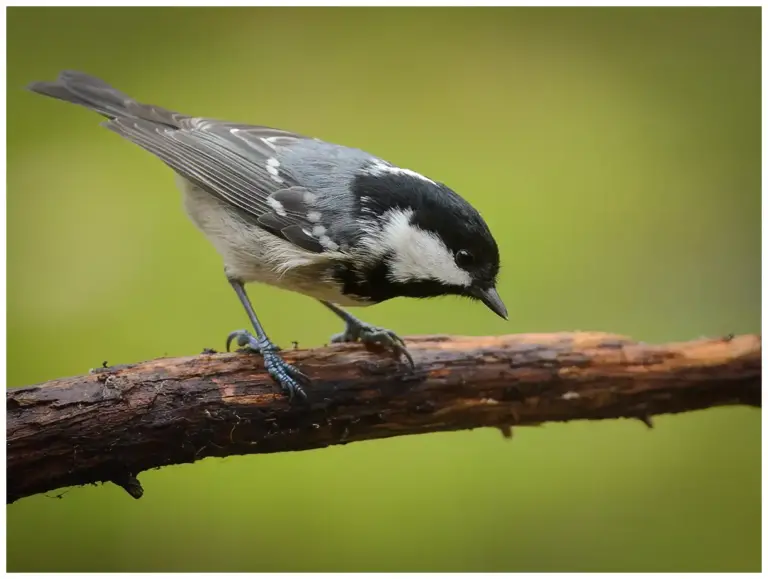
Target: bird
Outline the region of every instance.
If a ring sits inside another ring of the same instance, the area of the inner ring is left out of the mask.
[[[63,70],[54,81],[32,82],[27,88],[33,92],[87,108],[106,118],[101,125],[156,156],[174,171],[188,217],[216,249],[222,259],[224,274],[245,310],[253,331],[239,329],[227,335],[227,351],[234,340],[241,349],[261,355],[265,369],[291,401],[297,395],[306,400],[310,377],[281,358],[279,347],[269,338],[247,294],[244,284],[259,282],[315,298],[345,322],[344,331],[332,337],[332,342],[356,342],[384,347],[414,367],[413,358],[402,339],[394,331],[366,323],[346,311],[346,307],[375,305],[397,297],[425,298],[452,295],[478,300],[499,316],[508,320],[507,310],[496,289],[500,260],[498,245],[484,219],[472,205],[445,184],[364,151],[277,128],[186,115],[162,107],[139,102],[100,79],[81,71]]]

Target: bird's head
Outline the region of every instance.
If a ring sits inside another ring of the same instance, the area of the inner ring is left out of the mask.
[[[407,170],[387,166],[377,171],[363,174],[357,181],[361,230],[360,243],[367,246],[370,285],[371,291],[380,293],[378,300],[399,296],[418,297],[432,297],[444,295],[458,295],[480,300],[496,314],[507,319],[507,311],[495,288],[499,269],[499,252],[497,244],[483,218],[470,204],[447,186]]]

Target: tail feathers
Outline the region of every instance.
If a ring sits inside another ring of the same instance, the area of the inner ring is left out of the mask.
[[[62,71],[56,81],[50,82],[43,81],[30,84],[27,88],[34,92],[64,101],[76,104],[97,112],[110,119],[118,117],[139,118],[174,128],[178,128],[179,122],[187,116],[160,107],[142,104],[97,78],[77,71]]]

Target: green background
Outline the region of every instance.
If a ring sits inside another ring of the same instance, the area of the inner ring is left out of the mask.
[[[98,126],[98,115],[23,91],[29,81],[54,78],[59,69],[76,68],[100,76],[141,100],[188,113],[276,126],[365,149],[451,185],[484,213],[503,253],[499,290],[511,312],[507,323],[476,304],[450,298],[429,301],[397,300],[357,312],[404,335],[419,333],[491,334],[602,329],[656,342],[760,330],[760,9],[16,9],[8,16],[8,384],[12,387],[85,372],[91,367],[222,348],[227,332],[247,325],[242,309],[223,276],[219,257],[184,216],[170,170],[152,156]],[[651,432],[638,421],[584,422],[520,429],[509,443],[494,429],[391,439],[299,453],[215,459],[143,473],[145,497],[137,502],[113,485],[72,489],[60,500],[38,495],[7,506],[9,570],[639,571],[760,570],[760,411],[733,407],[658,418]],[[341,327],[332,314],[303,296],[254,285],[249,289],[267,329],[278,343],[318,346]]]

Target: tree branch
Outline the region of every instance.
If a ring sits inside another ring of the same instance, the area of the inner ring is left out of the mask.
[[[214,354],[153,360],[137,364],[92,370],[90,374],[7,391],[7,501],[66,486],[112,481],[137,498],[144,493],[135,475],[145,470],[170,464],[190,463],[205,457],[301,450],[393,436],[494,426],[510,437],[513,426],[583,419],[636,418],[651,426],[650,416],[732,404],[761,405],[761,336],[748,335],[653,346],[610,334],[588,332],[490,337],[425,336],[408,339],[417,366],[414,372],[382,353],[372,353],[357,345],[340,345],[304,351],[287,351],[283,355],[313,378],[308,401],[289,403],[264,371],[260,358],[248,353]]]

